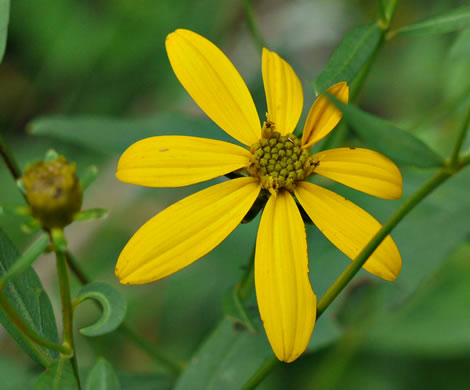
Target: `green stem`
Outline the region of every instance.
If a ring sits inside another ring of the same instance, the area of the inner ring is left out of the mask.
[[[161,365],[166,367],[171,373],[178,375],[182,369],[181,365],[168,359],[154,346],[150,344],[147,340],[143,338],[130,328],[127,324],[123,323],[118,329],[122,334],[132,341],[139,347],[156,361],[158,361]],[[88,284],[91,280],[83,270],[78,262],[68,250],[66,253],[66,259],[70,269],[80,282],[84,285]]]
[[[23,272],[30,267],[33,262],[44,252],[47,247],[49,243],[49,238],[45,233],[29,248],[20,256],[0,279],[0,293],[4,286],[7,281],[15,277]]]
[[[131,340],[144,351],[150,356],[152,357],[176,376],[178,376],[181,372],[183,367],[180,365],[171,361],[164,356],[159,349],[158,349],[147,340],[131,329],[127,325],[123,324],[118,329],[121,333]]]
[[[43,353],[37,346],[38,345],[43,346],[49,349],[62,353],[70,353],[71,351],[69,347],[53,342],[39,334],[36,330],[28,326],[18,314],[14,308],[3,294],[0,294],[0,305],[7,315],[11,323],[36,355],[43,365],[47,367],[50,363]],[[33,341],[36,345],[29,341]]]
[[[273,354],[271,357],[267,359],[264,363],[249,380],[245,384],[242,388],[242,390],[251,390],[256,388],[265,378],[272,370],[276,366],[280,363]]]
[[[80,390],[80,380],[77,360],[74,342],[73,329],[73,311],[70,290],[70,286],[67,266],[66,253],[56,249],[57,269],[57,273],[58,277],[62,308],[63,332],[63,344],[70,347],[72,351],[71,359],[74,372]],[[65,356],[70,358],[70,354]]]
[[[22,173],[15,159],[4,139],[2,135],[0,135],[0,154],[3,158],[7,166],[15,180],[18,180],[22,175]]]
[[[469,129],[470,125],[470,108],[469,106],[467,114],[461,127],[459,131],[458,137],[453,150],[451,154],[450,161],[450,165],[453,166],[457,163],[459,155]]]
[[[262,34],[259,29],[257,24],[251,0],[243,0],[243,7],[245,14],[246,21],[248,28],[255,43],[260,51],[267,46]]]
[[[367,260],[379,245],[406,215],[419,203],[433,191],[442,183],[452,176],[453,172],[443,168],[433,176],[412,196],[405,201],[402,205],[388,220],[377,234],[372,239],[368,244],[343,272],[340,276],[327,291],[318,303],[317,312],[317,319],[322,314],[345,287],[362,267]]]
[[[246,300],[250,295],[253,290],[254,286],[254,263],[256,247],[255,244],[253,248],[251,254],[250,261],[241,279],[236,288],[242,300]]]

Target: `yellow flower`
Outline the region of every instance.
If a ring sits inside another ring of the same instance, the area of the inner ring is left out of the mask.
[[[292,134],[300,117],[303,104],[303,94],[300,81],[290,66],[274,52],[264,49],[262,57],[262,71],[268,106],[268,120],[262,127],[252,98],[242,78],[230,61],[214,44],[196,33],[186,30],[178,30],[167,37],[166,46],[171,65],[178,79],[202,110],[221,128],[248,148],[221,141],[185,136],[156,136],[139,141],[124,151],[117,168],[117,178],[124,182],[153,187],[179,187],[201,182],[238,170],[245,170],[247,176],[219,183],[196,193],[172,205],[151,219],[136,232],[122,251],[116,267],[116,274],[123,284],[142,284],[163,278],[189,265],[209,252],[228,236],[241,222],[263,189],[269,191],[270,195],[262,215],[257,237],[255,260],[255,284],[259,311],[270,343],[278,359],[288,362],[295,360],[307,347],[316,319],[316,297],[309,282],[306,232],[295,197],[315,224],[336,247],[353,260],[381,227],[373,217],[343,197],[304,180],[309,175],[318,174],[369,194],[386,199],[400,198],[402,191],[402,177],[394,163],[376,152],[358,148],[340,148],[309,155],[310,147],[327,135],[340,122],[341,114],[323,95],[317,99],[309,112],[301,141]],[[388,236],[363,266],[366,270],[386,280],[395,280],[401,269],[401,257],[393,240]],[[347,83],[333,85],[328,92],[347,103],[349,92]]]

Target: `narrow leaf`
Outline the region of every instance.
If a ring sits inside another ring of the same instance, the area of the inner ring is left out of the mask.
[[[92,325],[81,329],[80,333],[86,336],[99,336],[114,331],[123,321],[126,313],[127,307],[126,301],[118,291],[108,284],[99,282],[92,282],[82,288],[75,299],[74,306],[75,307],[85,300],[92,299],[96,301],[101,305],[103,312],[99,320]]]
[[[54,315],[50,301],[35,271],[30,266],[26,270],[12,280],[6,282],[3,291],[11,305],[15,308],[25,323],[42,335],[52,341],[58,342],[58,337],[56,323]],[[20,253],[4,233],[0,229],[0,276],[1,278],[20,256]],[[22,340],[20,336],[13,328],[4,312],[0,308],[0,322],[19,344],[33,359],[37,361],[33,353],[30,349]],[[49,350],[45,348],[41,348],[45,356],[52,360],[56,359],[58,356],[57,352]]]
[[[383,36],[383,30],[376,24],[369,24],[356,27],[346,33],[342,41],[333,53],[326,67],[317,78],[315,82],[315,88],[317,95],[323,92],[329,87],[338,82],[345,81],[350,84],[363,67],[374,54]]]
[[[179,378],[174,390],[217,390],[221,389],[228,390],[239,390],[241,384],[246,382],[272,353],[264,332],[254,335],[248,332],[245,327],[241,327],[229,319],[224,319],[192,358],[189,364]],[[227,375],[228,371],[232,374]]]
[[[69,359],[59,359],[54,362],[39,378],[35,385],[34,390],[78,390],[79,388],[78,384],[74,375],[72,365]]]
[[[431,34],[439,34],[446,33],[470,27],[470,6],[467,5],[450,11],[440,15],[415,24],[410,25],[391,31],[389,35],[408,35]]]
[[[399,128],[390,122],[377,117],[363,111],[351,104],[345,104],[331,96],[329,97],[343,113],[344,118],[362,139],[374,149],[384,154],[399,164],[409,165],[424,168],[441,167],[444,163],[442,158],[428,146],[410,133]]]
[[[0,0],[0,64],[2,61],[5,53],[7,40],[10,9],[10,0]]]
[[[120,154],[132,144],[141,139],[148,137],[162,135],[185,135],[212,138],[223,140],[232,140],[207,118],[194,118],[186,117],[180,114],[166,113],[143,119],[114,119],[99,117],[46,117],[35,120],[29,124],[28,131],[35,135],[44,135],[81,145],[106,154]]]
[[[121,388],[118,379],[112,366],[107,360],[103,358],[99,358],[91,370],[88,376],[86,384],[86,390],[118,390]]]
[[[465,59],[467,60],[470,59],[470,28],[461,32],[453,44],[450,51],[449,55],[452,60]]]

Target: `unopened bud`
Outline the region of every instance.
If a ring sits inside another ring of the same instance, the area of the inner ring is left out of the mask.
[[[42,226],[50,229],[55,228],[62,228],[71,223],[75,214],[80,211],[82,203],[82,189],[76,174],[76,165],[69,163],[64,157],[60,156],[55,160],[47,162],[37,162],[26,169],[22,179],[26,194],[27,199],[31,207],[32,212],[32,216],[39,220]]]

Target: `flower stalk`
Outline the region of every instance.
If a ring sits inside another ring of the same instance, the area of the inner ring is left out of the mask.
[[[14,179],[17,180],[22,176],[22,173],[14,157],[4,139],[2,135],[0,133],[0,154],[3,158],[6,164]]]
[[[470,129],[470,105],[469,107],[466,116],[459,131],[457,139],[450,157],[449,165],[452,167],[456,165],[458,162],[459,155],[466,137],[468,133],[469,127]]]
[[[57,270],[62,308],[63,330],[63,345],[69,347],[71,353],[63,355],[71,360],[75,376],[80,389],[80,381],[76,354],[74,345],[73,326],[73,311],[70,290],[70,286],[68,273],[66,256],[65,252],[56,249]]]

